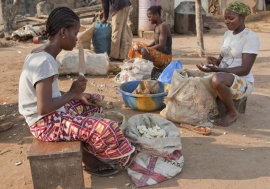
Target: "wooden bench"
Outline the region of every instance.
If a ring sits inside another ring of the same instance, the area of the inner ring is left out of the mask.
[[[44,142],[37,139],[34,139],[29,151],[28,156],[30,163],[32,177],[33,183],[35,189],[55,189],[59,188],[68,189],[84,189],[84,182],[82,164],[82,149],[80,141],[70,142]]]
[[[234,105],[237,111],[240,113],[244,114],[246,109],[247,97],[244,97],[244,98],[237,100],[233,100]],[[223,116],[226,112],[226,108],[222,101],[218,98],[217,97],[216,102],[218,107],[219,115],[219,116]]]

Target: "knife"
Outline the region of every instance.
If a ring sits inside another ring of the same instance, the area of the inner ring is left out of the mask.
[[[79,42],[79,58],[78,69],[79,75],[83,76],[84,78],[84,74],[87,72],[85,72],[86,68],[85,61],[84,53],[84,49],[82,44],[83,43]]]

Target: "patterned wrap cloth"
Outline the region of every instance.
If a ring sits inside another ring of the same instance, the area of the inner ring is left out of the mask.
[[[234,76],[234,80],[232,86],[230,88],[232,95],[233,99],[237,100],[248,96],[252,93],[254,86],[252,82],[249,82],[242,78],[234,74],[231,74]]]
[[[68,103],[64,106],[66,111],[67,112],[58,112],[56,111],[46,115],[30,127],[30,132],[38,139],[44,141],[52,141],[56,142],[61,141],[81,141],[86,143],[86,148],[88,152],[101,159],[109,159],[113,160],[117,159],[119,163],[123,166],[125,166],[129,160],[131,154],[134,152],[135,148],[131,144],[125,137],[123,133],[117,123],[111,120],[102,118],[92,117],[91,116],[93,113],[100,112],[100,108],[95,106],[90,106],[83,104],[81,101],[75,100]],[[93,94],[96,98],[98,97],[104,100],[104,96]]]
[[[228,10],[234,11],[235,12],[239,14],[241,14],[245,16],[249,16],[251,13],[250,7],[245,4],[244,3],[239,1],[236,1],[231,3],[225,8]]]
[[[137,45],[141,47],[142,48],[146,48],[151,56],[153,57],[153,60],[154,66],[159,67],[161,67],[160,68],[165,66],[166,67],[172,60],[172,54],[165,54],[161,52],[156,50],[157,49],[152,49],[148,50],[147,48],[147,44],[142,44],[138,42],[135,43],[137,44],[132,44],[132,46],[130,48],[128,55],[128,57],[132,59],[133,58],[142,58],[142,55],[136,51],[134,50],[134,46]]]

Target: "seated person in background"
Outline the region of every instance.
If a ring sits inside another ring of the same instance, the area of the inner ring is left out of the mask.
[[[237,120],[238,113],[233,104],[233,99],[240,99],[249,95],[250,95],[253,89],[254,78],[251,72],[252,67],[254,63],[259,50],[260,44],[259,40],[256,34],[245,26],[245,17],[251,14],[250,7],[241,2],[236,1],[228,5],[224,13],[225,23],[229,31],[225,33],[222,46],[221,47],[221,51],[219,58],[209,57],[207,59],[207,64],[205,68],[203,65],[196,65],[200,70],[206,72],[217,72],[213,75],[212,82],[212,86],[215,91],[224,104],[227,110],[225,115],[221,119],[216,121],[214,125],[224,126],[228,126]]]
[[[141,44],[138,42],[132,45],[128,54],[129,58],[142,58],[150,61],[154,63],[154,68],[152,72],[151,77],[153,79],[157,79],[162,72],[165,68],[172,60],[172,37],[169,26],[162,21],[161,18],[161,11],[162,7],[160,6],[151,6],[148,10],[147,14],[148,18],[151,23],[151,24],[155,24],[154,35],[154,41],[150,44],[149,45],[145,44]]]

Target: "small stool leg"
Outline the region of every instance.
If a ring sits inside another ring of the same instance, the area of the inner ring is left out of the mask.
[[[244,98],[237,100],[233,100],[234,105],[237,111],[240,113],[244,114],[246,109],[247,97],[244,97]],[[222,117],[226,112],[226,108],[223,102],[217,97],[216,101],[218,108],[219,113],[219,117]]]

